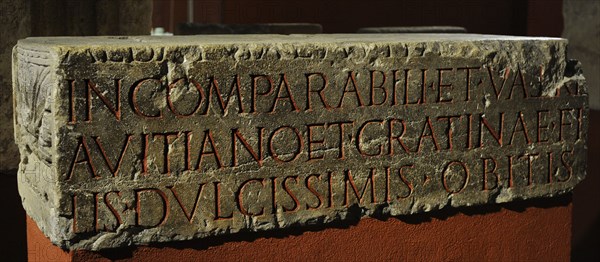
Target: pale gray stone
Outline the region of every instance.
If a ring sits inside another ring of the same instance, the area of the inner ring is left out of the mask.
[[[67,249],[101,249],[129,245],[199,238],[209,236],[325,223],[365,216],[399,216],[444,208],[499,203],[522,199],[555,196],[569,191],[585,177],[588,104],[585,82],[577,61],[567,61],[565,39],[458,34],[344,34],[340,35],[277,35],[148,37],[31,38],[20,41],[14,50],[15,134],[20,151],[19,188],[26,212],[55,244]]]

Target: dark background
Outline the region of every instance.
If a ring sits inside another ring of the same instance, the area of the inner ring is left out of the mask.
[[[272,23],[295,22],[318,23],[322,25],[325,33],[354,33],[359,27],[390,26],[413,26],[448,25],[465,27],[471,33],[538,36],[560,36],[563,30],[562,19],[562,0],[516,0],[494,1],[468,0],[459,1],[439,0],[406,0],[402,1],[384,0],[331,0],[327,1],[311,0],[290,0],[286,1],[264,0],[194,0],[194,23]],[[170,32],[175,32],[177,24],[187,22],[187,0],[154,0],[153,27],[163,27]]]
[[[263,0],[194,0],[194,23],[273,23],[296,22],[317,23],[322,25],[324,33],[352,33],[362,27],[393,26],[420,26],[437,25],[460,26],[465,28],[471,33],[560,37],[563,30],[562,0],[470,0],[460,1],[438,0],[403,0],[330,0],[326,1],[310,0],[291,0],[285,1]],[[600,111],[590,111],[589,158],[588,177],[573,192],[573,225],[572,252],[573,260],[600,260],[600,252],[595,245],[599,239],[600,189],[600,161],[597,161],[600,154],[600,121]],[[26,259],[27,253],[25,227],[25,217],[17,190],[15,174],[0,174],[0,182],[3,190],[0,204],[3,208],[0,217],[2,237],[0,260],[20,261]],[[152,27],[164,27],[166,31],[175,32],[178,24],[188,21],[187,0],[153,0]],[[36,12],[44,12],[44,10],[32,10]]]

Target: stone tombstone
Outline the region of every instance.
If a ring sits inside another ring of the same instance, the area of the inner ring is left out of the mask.
[[[446,208],[508,202],[520,199],[548,197],[568,192],[585,177],[588,106],[585,82],[578,62],[566,58],[567,41],[563,39],[462,34],[337,34],[331,35],[274,35],[150,37],[82,37],[30,38],[19,41],[13,52],[15,115],[15,137],[20,149],[19,190],[28,215],[53,242],[63,248],[95,250],[123,246],[328,223],[366,216],[400,216]]]

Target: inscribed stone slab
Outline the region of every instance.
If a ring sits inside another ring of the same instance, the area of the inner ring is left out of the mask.
[[[459,207],[551,196],[568,192],[585,177],[588,104],[584,78],[577,62],[566,60],[567,42],[562,39],[460,34],[357,34],[353,35],[256,35],[234,36],[37,38],[24,39],[15,47],[13,57],[15,112],[15,136],[20,149],[19,188],[26,211],[54,243],[68,249],[100,249],[153,242],[183,240],[246,231],[257,231],[325,223],[363,216],[398,216],[435,210],[448,206]]]

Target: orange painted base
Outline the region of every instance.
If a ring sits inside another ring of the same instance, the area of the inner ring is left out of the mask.
[[[188,261],[192,260],[213,261],[247,260],[252,261],[275,260],[298,261],[383,260],[438,261],[442,260],[467,261],[493,260],[498,261],[568,261],[570,257],[572,204],[570,194],[559,198],[522,201],[500,205],[454,209],[450,208],[429,213],[382,220],[371,218],[325,227],[299,228],[257,233],[242,233],[199,240],[106,250],[101,252],[79,251],[67,252],[51,244],[31,219],[27,217],[28,256],[30,261],[95,261],[118,260],[169,261]]]

